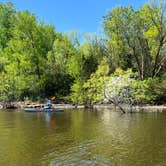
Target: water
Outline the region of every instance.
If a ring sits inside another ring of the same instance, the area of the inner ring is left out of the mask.
[[[0,166],[59,166],[63,165],[72,166],[79,166],[77,165],[90,166],[96,165],[107,166],[166,166],[166,160],[166,113],[144,113],[122,114],[108,110],[90,111],[78,110],[80,111],[72,110],[74,111],[67,110],[63,113],[55,113],[51,114],[45,113],[28,113],[20,111],[10,112],[0,112]]]

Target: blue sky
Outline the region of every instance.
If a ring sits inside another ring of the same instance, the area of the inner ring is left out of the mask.
[[[55,25],[57,31],[66,32],[73,30],[77,30],[83,33],[92,33],[96,32],[98,33],[101,31],[102,27],[102,16],[106,15],[108,11],[117,6],[118,5],[129,6],[131,5],[136,9],[143,5],[143,4],[147,2],[146,0],[13,0],[9,1],[12,2],[18,10],[26,10],[26,9],[36,14],[38,18],[46,23],[50,23]],[[0,0],[0,2],[9,2],[6,0]]]

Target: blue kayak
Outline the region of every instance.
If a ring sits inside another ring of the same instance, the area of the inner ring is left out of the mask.
[[[25,108],[24,111],[27,112],[64,112],[64,110],[56,109],[39,109],[29,108]]]

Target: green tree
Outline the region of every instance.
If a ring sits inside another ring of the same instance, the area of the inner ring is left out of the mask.
[[[165,7],[164,2],[158,5],[154,3],[147,4],[135,12],[132,7],[118,7],[112,10],[108,15],[103,18],[105,18],[104,22],[105,30],[108,35],[108,46],[107,46],[111,53],[110,52],[112,63],[118,64],[114,67],[122,67],[123,69],[132,67],[132,69],[138,71],[140,76],[142,80],[150,76],[153,77],[157,76],[162,69],[166,61],[165,54],[166,29],[165,16]]]
[[[104,48],[102,39],[99,38],[95,35],[88,35],[85,37],[85,41],[77,48],[77,52],[69,61],[69,73],[74,77],[75,81],[71,88],[71,100],[76,102],[77,103],[81,102],[82,104],[83,102],[85,103],[87,98],[86,97],[84,83],[89,79],[90,79],[92,73],[95,73],[97,69],[103,58],[104,57],[106,57],[106,53]]]
[[[4,4],[2,3],[0,3],[0,50],[3,50],[7,45],[9,41],[12,37],[12,32],[14,24],[16,11],[14,8],[12,3],[9,2]]]
[[[109,69],[108,60],[105,56],[102,61],[100,63],[96,72],[91,74],[90,79],[89,79],[85,82],[83,87],[84,87],[85,94],[86,100],[86,105],[87,103],[90,107],[93,106],[94,103],[103,102],[105,98],[104,97],[104,86],[105,84],[108,80]]]
[[[12,30],[12,37],[8,43],[8,45],[1,54],[1,58],[5,60],[1,65],[6,74],[10,76],[9,68],[13,68],[15,71],[15,77],[21,80],[22,84],[18,84],[22,90],[22,94],[19,95],[26,97],[27,96],[34,98],[42,95],[43,90],[42,89],[43,75],[45,71],[46,67],[46,63],[47,53],[52,47],[52,45],[55,35],[54,27],[50,25],[46,25],[36,19],[35,15],[27,11],[23,12],[17,12],[14,26]]]
[[[59,33],[56,37],[53,44],[52,50],[48,52],[47,61],[47,68],[45,78],[45,91],[48,96],[53,95],[64,96],[68,95],[70,91],[70,87],[73,81],[73,79],[71,75],[69,74],[68,69],[69,62],[71,58],[75,55],[76,50],[66,35],[63,35]]]

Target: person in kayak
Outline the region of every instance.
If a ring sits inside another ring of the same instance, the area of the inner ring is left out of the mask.
[[[51,109],[52,107],[51,101],[49,99],[48,101],[44,107],[46,109]]]

